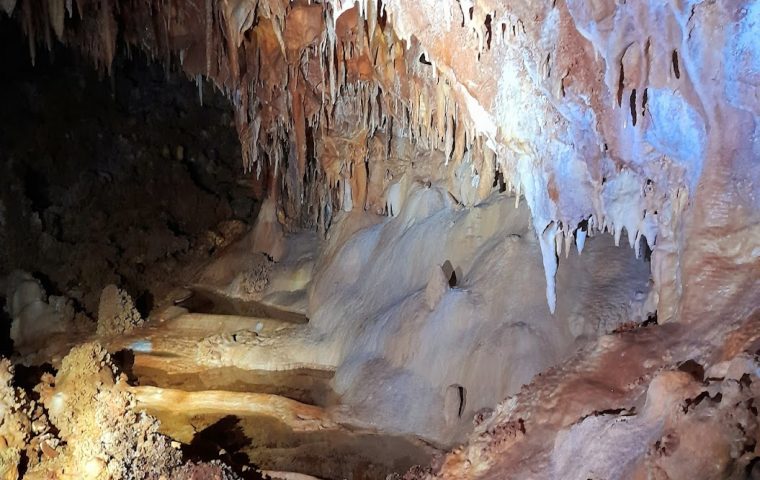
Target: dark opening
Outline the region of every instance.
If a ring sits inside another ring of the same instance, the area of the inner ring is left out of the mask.
[[[13,351],[13,343],[10,335],[11,319],[6,310],[6,299],[4,293],[0,293],[0,357],[9,357]]]
[[[690,359],[679,365],[678,369],[683,372],[687,373],[693,376],[696,381],[703,382],[704,378],[705,371],[703,366],[694,360]]]
[[[630,100],[630,108],[632,120],[632,126],[636,126],[637,122],[636,99],[636,89],[633,89],[631,93]]]
[[[500,193],[506,192],[506,183],[503,174],[500,169],[496,168],[494,180],[492,187],[497,188]]]
[[[34,391],[34,387],[38,384],[42,375],[48,373],[52,375],[56,375],[56,371],[49,362],[38,365],[29,365],[18,364],[14,366],[15,373],[13,379],[13,386],[20,388],[30,393],[32,399],[37,400],[39,399],[39,393]]]
[[[642,234],[639,239],[639,248],[645,261],[651,262],[651,257],[652,251],[647,240],[646,236]]]
[[[27,42],[16,21],[3,17],[0,22],[0,101],[6,121],[0,131],[0,150],[5,158],[0,166],[0,200],[6,217],[0,230],[0,278],[17,269],[33,272],[48,294],[64,295],[93,318],[103,286],[114,283],[132,294],[142,315],[146,315],[166,293],[178,266],[210,253],[236,235],[243,235],[255,219],[262,190],[253,174],[243,174],[240,146],[229,100],[210,85],[189,80],[176,65],[158,65],[138,52],[118,51],[111,76],[102,79],[89,60],[55,42],[51,52],[41,48],[32,67]],[[0,349],[7,348],[8,340],[0,340]],[[199,87],[203,97],[203,106],[199,101]]]
[[[449,279],[449,286],[453,288],[454,287],[457,285],[457,278],[455,270],[454,272],[453,270]]]
[[[674,49],[672,53],[672,61],[673,71],[676,78],[676,79],[680,79],[680,69],[679,62],[678,53],[676,49]]]
[[[123,349],[111,354],[111,360],[118,369],[119,372],[124,374],[127,376],[127,380],[130,385],[139,385],[138,380],[133,370],[134,370],[135,355],[133,351],[129,349]]]
[[[643,116],[645,115],[647,110],[648,96],[648,90],[649,89],[645,88],[642,95],[642,106],[641,115]]]
[[[745,472],[746,478],[753,479],[760,478],[760,456],[756,456],[749,462],[745,468]]]
[[[240,419],[229,414],[197,433],[190,444],[183,446],[183,455],[190,460],[202,462],[210,462],[219,459],[230,466],[242,479],[250,480],[265,478],[259,474],[255,465],[251,464],[245,450],[251,443],[240,424]]]
[[[461,418],[464,412],[465,405],[466,399],[466,392],[463,386],[457,386],[459,397],[459,402],[458,417]]]
[[[462,418],[466,409],[467,394],[466,390],[461,384],[452,384],[447,387],[444,400],[445,418],[448,423],[452,423]]]
[[[387,13],[382,0],[377,1],[377,7],[378,25],[381,30],[385,30],[387,22]]]
[[[449,260],[446,260],[441,267],[443,271],[445,276],[448,280],[449,285],[452,289],[457,286],[462,277],[462,272],[457,268],[455,268]]]
[[[486,44],[488,49],[490,50],[491,46],[492,36],[492,18],[490,14],[487,14],[484,22],[486,29]]]
[[[622,101],[624,89],[624,79],[625,81],[624,73],[624,69],[621,58],[620,65],[620,71],[618,83],[617,98],[618,107],[622,106]]]

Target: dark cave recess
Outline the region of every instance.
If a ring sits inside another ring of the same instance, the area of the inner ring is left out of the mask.
[[[243,234],[255,219],[263,192],[263,182],[243,171],[240,149],[229,101],[210,84],[192,82],[174,65],[152,64],[144,54],[119,51],[110,76],[99,74],[84,57],[56,42],[51,51],[38,47],[35,65],[31,64],[28,45],[16,22],[4,18],[0,20],[0,102],[3,112],[0,140],[0,279],[16,268],[32,272],[50,294],[65,295],[90,316],[96,312],[101,288],[112,283],[127,289],[134,296],[143,315],[177,283],[191,275],[192,269],[222,246]]]

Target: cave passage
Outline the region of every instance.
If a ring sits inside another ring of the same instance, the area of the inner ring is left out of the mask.
[[[4,276],[17,269],[29,271],[42,281],[49,294],[66,295],[91,318],[97,313],[100,292],[107,284],[117,284],[133,296],[141,314],[147,316],[171,289],[191,280],[189,269],[242,235],[254,221],[262,192],[252,176],[242,173],[240,149],[227,100],[208,84],[202,82],[203,106],[199,103],[198,87],[170,67],[151,62],[140,52],[130,57],[121,52],[109,77],[100,76],[81,56],[61,46],[37,56],[35,66],[31,65],[24,38],[15,22],[2,19],[2,68],[0,93],[5,121],[0,131],[3,177],[0,193],[4,209],[0,270]]]
[[[335,480],[632,479],[760,479],[760,194],[760,31],[760,2],[749,0],[695,2],[396,0],[0,0],[0,479],[177,480],[217,479]]]

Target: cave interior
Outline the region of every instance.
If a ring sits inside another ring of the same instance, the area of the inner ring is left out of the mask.
[[[157,479],[401,480],[444,479],[760,479],[760,3],[750,0],[591,1],[469,0],[0,0],[0,479]]]

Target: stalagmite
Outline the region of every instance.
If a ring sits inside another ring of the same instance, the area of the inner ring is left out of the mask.
[[[386,196],[386,208],[387,214],[393,217],[397,216],[401,209],[401,185],[398,183],[394,183],[388,188]]]

